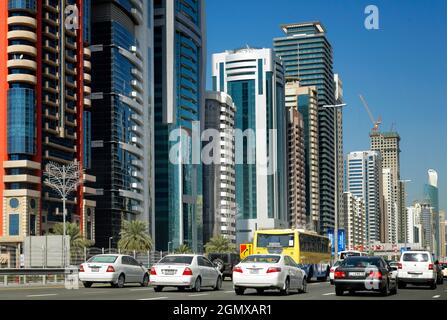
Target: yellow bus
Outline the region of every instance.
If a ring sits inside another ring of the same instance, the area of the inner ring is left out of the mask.
[[[308,280],[315,279],[322,281],[326,281],[330,271],[331,251],[330,241],[328,237],[319,235],[314,232],[306,231],[299,229],[273,229],[269,230],[257,230],[254,235],[253,254],[281,254],[288,255],[294,259],[306,272]]]

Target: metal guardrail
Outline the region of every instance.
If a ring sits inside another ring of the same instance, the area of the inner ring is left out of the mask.
[[[10,268],[6,269],[0,269],[0,287],[17,287],[24,286],[47,285],[59,285],[64,284],[66,279],[68,275],[77,275],[78,271],[77,267],[72,266],[65,268],[51,268],[13,269]]]

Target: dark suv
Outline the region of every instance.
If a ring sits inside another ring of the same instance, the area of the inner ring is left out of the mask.
[[[240,259],[239,254],[233,253],[209,253],[208,256],[209,260],[215,264],[218,269],[223,275],[223,280],[227,277],[233,278],[232,277],[232,273],[233,267],[239,263]]]

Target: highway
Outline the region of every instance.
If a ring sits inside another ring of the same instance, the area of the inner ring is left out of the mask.
[[[377,293],[363,292],[357,293],[352,296],[346,292],[344,296],[339,297],[335,295],[334,287],[327,282],[317,282],[308,284],[308,293],[297,293],[293,292],[290,296],[281,296],[278,292],[272,291],[267,291],[263,294],[259,295],[253,290],[247,290],[244,296],[237,296],[232,289],[232,285],[231,281],[225,281],[221,291],[214,291],[210,289],[204,289],[200,292],[189,292],[191,291],[179,292],[173,288],[165,288],[161,293],[155,293],[153,288],[128,285],[122,289],[112,288],[108,285],[102,285],[98,284],[88,289],[81,286],[78,290],[69,290],[62,287],[39,287],[17,288],[0,288],[0,300],[149,300],[195,300],[199,301],[208,300],[320,300],[447,300],[447,282],[443,285],[438,285],[437,289],[433,290],[423,287],[417,287],[409,286],[405,289],[399,289],[397,295],[384,297]]]

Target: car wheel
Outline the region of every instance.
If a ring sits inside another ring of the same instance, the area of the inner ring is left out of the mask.
[[[390,283],[386,282],[384,287],[381,290],[381,294],[384,296],[388,296],[390,293],[389,284]]]
[[[179,292],[181,292],[185,291],[185,287],[182,286],[177,288]]]
[[[215,291],[221,290],[222,286],[222,278],[219,276],[217,279],[216,284],[214,288]]]
[[[195,282],[193,290],[196,292],[200,292],[201,290],[201,278],[199,277],[198,276]]]
[[[236,286],[235,291],[236,295],[243,295],[245,291],[245,288],[237,287]]]
[[[435,280],[431,283],[430,288],[433,290],[437,289],[437,285],[436,280]]]
[[[125,284],[125,276],[124,274],[120,274],[120,276],[119,276],[116,284],[117,286],[117,288],[123,288]]]
[[[401,289],[405,289],[406,287],[406,283],[402,282],[398,282],[398,288]]]
[[[355,295],[356,291],[351,289],[350,291],[349,289],[349,294],[351,295]]]
[[[263,294],[264,293],[264,289],[260,288],[258,288],[257,290],[256,288],[257,294]]]
[[[289,295],[290,291],[290,279],[288,278],[286,278],[286,280],[284,284],[284,286],[281,290],[280,288],[280,294],[283,295]]]
[[[143,282],[139,284],[143,287],[147,287],[149,283],[149,278],[148,274],[145,274],[143,280]]]
[[[163,286],[155,286],[154,289],[155,292],[161,292],[163,290]]]
[[[86,288],[90,288],[91,287],[93,283],[91,282],[83,282],[83,286]]]
[[[307,291],[307,282],[306,278],[303,278],[303,280],[302,285],[300,290],[297,291],[300,293],[306,293]]]
[[[335,289],[336,296],[343,296],[344,292],[345,291],[341,288],[336,286]]]
[[[396,283],[395,285],[392,290],[391,288],[391,294],[396,295],[398,290],[398,287]]]

